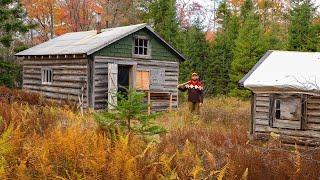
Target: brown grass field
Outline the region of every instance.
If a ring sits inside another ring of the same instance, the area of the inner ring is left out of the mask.
[[[250,114],[250,102],[225,97],[206,99],[200,118],[190,115],[184,105],[176,112],[162,114],[156,121],[168,129],[168,133],[157,136],[122,135],[118,141],[111,141],[99,128],[95,122],[91,111],[82,116],[67,105],[62,106],[45,100],[38,95],[17,90],[12,90],[1,87],[0,92],[0,119],[1,123],[0,130],[0,179],[7,179],[158,179],[286,179],[318,179],[320,175],[320,149],[316,148],[286,147],[275,137],[267,142],[261,142],[249,141],[248,135]]]

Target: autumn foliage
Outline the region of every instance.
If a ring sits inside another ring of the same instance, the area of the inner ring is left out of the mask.
[[[82,116],[68,107],[48,103],[39,95],[18,90],[10,90],[6,88],[0,88],[0,112],[1,126],[0,149],[0,173],[1,179],[134,179],[262,179],[316,179],[319,175],[320,161],[320,152],[317,148],[307,149],[300,147],[286,147],[281,144],[276,137],[268,142],[250,142],[248,138],[249,102],[243,102],[233,98],[215,98],[206,101],[200,118],[189,115],[184,106],[178,112],[166,113],[157,119],[158,123],[167,128],[169,132],[165,135],[145,136],[122,133],[117,141],[111,141],[105,133],[101,131],[93,119],[93,115],[89,112]]]

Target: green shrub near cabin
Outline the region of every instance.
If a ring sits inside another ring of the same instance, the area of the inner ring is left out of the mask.
[[[0,86],[6,86],[12,88],[21,86],[22,82],[22,67],[19,65],[13,62],[8,61],[0,60]]]

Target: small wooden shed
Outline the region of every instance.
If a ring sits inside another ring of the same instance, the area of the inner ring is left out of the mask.
[[[153,108],[149,110],[160,111],[178,107],[178,94],[177,89],[179,70],[179,62],[185,60],[184,56],[166,42],[149,26],[145,24],[134,25],[114,28],[103,29],[99,34],[96,30],[89,31],[68,33],[60,36],[16,54],[17,57],[23,60],[23,88],[32,91],[41,93],[48,98],[58,100],[71,100],[83,103],[85,108],[90,107],[96,109],[106,108],[109,102],[114,104],[118,101],[114,94],[127,88],[133,88],[139,91],[146,92],[146,98]]]
[[[268,51],[250,71],[239,81],[239,85],[252,91],[252,110],[251,133],[254,137],[259,139],[268,138],[271,132],[273,132],[280,135],[280,139],[287,143],[292,143],[312,145],[320,145],[320,52],[304,52],[282,51]]]

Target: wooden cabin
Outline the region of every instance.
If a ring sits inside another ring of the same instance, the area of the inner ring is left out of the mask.
[[[320,145],[320,52],[303,52],[281,51],[268,51],[250,71],[239,81],[239,85],[252,91],[252,112],[251,129],[250,133],[257,139],[268,139],[271,132],[278,134],[281,140],[286,143],[294,143],[313,146]]]
[[[23,88],[32,91],[42,93],[45,97],[56,100],[70,100],[78,102],[86,108],[89,107],[95,109],[111,108],[110,103],[115,104],[117,100],[115,93],[129,88],[133,88],[146,93],[146,99],[150,103],[152,111],[160,111],[178,107],[178,94],[177,89],[179,69],[179,62],[185,60],[184,56],[161,38],[152,28],[145,24],[138,24],[129,26],[104,29],[100,32],[95,30],[89,31],[67,33],[43,43],[23,51],[16,54],[17,57],[23,60]]]

